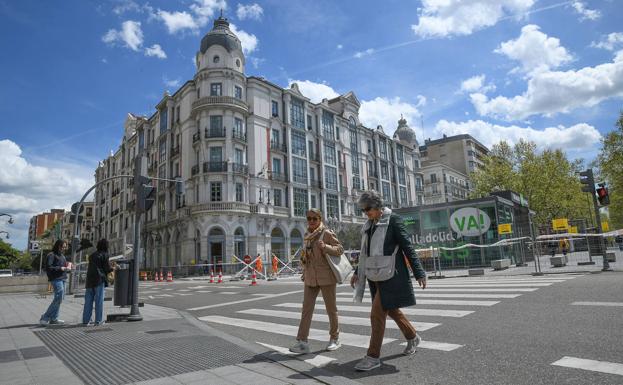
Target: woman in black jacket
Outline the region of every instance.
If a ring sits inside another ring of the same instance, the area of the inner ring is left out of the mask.
[[[67,272],[72,268],[67,266],[67,262],[63,253],[67,250],[67,243],[62,240],[57,240],[54,244],[52,252],[47,256],[46,263],[46,271],[50,284],[54,291],[54,297],[46,312],[41,316],[40,323],[43,327],[49,324],[64,324],[63,320],[59,319],[60,308],[65,292],[65,282],[67,279]]]
[[[95,325],[104,325],[103,316],[104,289],[108,286],[107,275],[115,269],[109,261],[108,246],[108,241],[102,238],[97,244],[97,250],[89,258],[85,289],[85,299],[82,320],[83,325],[88,325],[90,321],[93,309],[93,305],[95,302]]]

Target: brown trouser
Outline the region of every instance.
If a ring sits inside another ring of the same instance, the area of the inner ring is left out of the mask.
[[[382,307],[380,292],[380,285],[373,283],[376,287],[376,294],[373,300],[370,316],[371,324],[371,336],[367,355],[374,358],[379,358],[384,336],[386,321],[388,315],[394,320],[403,334],[408,339],[413,339],[416,335],[416,329],[404,315],[399,308],[387,310]]]
[[[301,318],[297,336],[297,340],[307,341],[317,296],[320,290],[322,293],[326,310],[329,319],[330,327],[329,334],[331,339],[338,339],[339,334],[338,325],[338,316],[336,302],[336,284],[320,286],[309,286],[305,285],[304,290],[304,295]]]

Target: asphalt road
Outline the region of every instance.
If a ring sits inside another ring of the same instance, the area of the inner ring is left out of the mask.
[[[407,317],[418,324],[424,342],[415,355],[407,357],[401,355],[404,339],[396,328],[387,329],[385,337],[389,339],[383,346],[381,368],[367,373],[356,373],[353,368],[356,362],[365,355],[369,334],[369,303],[355,304],[351,302],[351,288],[345,285],[338,287],[342,347],[333,353],[324,351],[328,338],[328,326],[322,301],[317,302],[310,338],[312,354],[298,357],[337,374],[369,384],[387,383],[399,384],[623,384],[623,273],[603,273],[599,274],[496,277],[430,280],[427,290],[415,289],[419,304],[406,311],[419,313]],[[204,281],[165,283],[141,283],[140,295],[145,302],[186,311],[209,325],[253,344],[258,343],[270,350],[286,349],[294,342],[302,299],[303,285],[296,277],[272,282],[260,281],[257,286],[249,286],[249,281],[210,284]],[[388,320],[387,325],[393,327],[393,321]]]

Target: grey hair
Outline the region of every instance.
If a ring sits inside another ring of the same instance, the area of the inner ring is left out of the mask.
[[[383,202],[382,196],[376,191],[372,190],[368,190],[363,192],[359,198],[358,202],[359,206],[363,208],[368,207],[375,209],[380,209],[384,207]]]

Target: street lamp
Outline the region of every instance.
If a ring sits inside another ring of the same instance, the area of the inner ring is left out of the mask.
[[[4,213],[0,213],[0,217],[3,216],[8,216],[9,218],[8,222],[9,224],[13,224],[14,222],[12,216],[9,214]]]
[[[9,239],[10,237],[9,233],[6,231],[0,231],[0,235],[4,234],[2,233],[6,234],[6,239]]]

